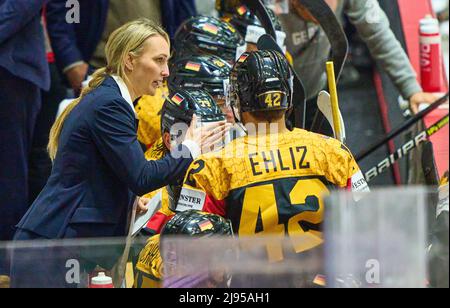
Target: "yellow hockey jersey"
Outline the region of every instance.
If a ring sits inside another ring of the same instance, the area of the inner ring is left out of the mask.
[[[233,141],[220,151],[201,156],[191,165],[186,177],[177,210],[196,209],[221,215],[232,221],[234,232],[240,236],[269,235],[289,236],[292,240],[297,235],[301,235],[303,240],[297,243],[293,240],[294,250],[298,253],[314,248],[322,243],[321,227],[324,211],[323,198],[334,188],[348,188],[356,192],[364,192],[368,190],[367,184],[350,151],[337,140],[295,128],[292,132],[259,136],[246,136]],[[269,257],[273,260],[282,259],[282,252],[274,251]]]
[[[144,196],[144,198],[152,199],[154,197],[161,191],[162,195],[161,205],[161,209],[151,217],[146,227],[147,231],[148,231],[154,234],[159,234],[162,228],[165,224],[174,214],[170,209],[170,200],[168,191],[167,187],[163,187]],[[165,154],[165,148],[161,136],[145,154],[146,160],[158,160],[163,158]]]
[[[165,99],[163,94],[168,92],[167,87],[163,87],[157,89],[155,96],[143,96],[138,102],[135,108],[136,113],[139,120],[138,131],[138,140],[149,148],[161,137],[161,117],[160,112],[164,103]]]
[[[160,236],[159,234],[152,237],[148,240],[144,249],[140,252],[139,257],[137,264],[135,268],[135,277],[134,288],[162,288],[163,264],[160,252]]]

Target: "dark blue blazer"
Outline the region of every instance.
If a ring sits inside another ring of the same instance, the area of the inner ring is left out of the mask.
[[[58,151],[49,181],[37,199],[18,225],[18,228],[33,232],[46,238],[79,238],[125,236],[126,232],[127,220],[135,195],[142,195],[169,184],[175,184],[179,178],[183,177],[192,160],[188,149],[183,146],[179,149],[187,152],[187,158],[173,158],[171,154],[159,161],[147,161],[137,139],[137,122],[133,108],[122,97],[118,86],[112,78],[108,77],[101,86],[90,93],[76,106],[66,119],[60,138]]]
[[[45,50],[43,31],[41,24],[41,17],[40,13],[41,9],[47,0],[0,0],[0,66],[19,78],[26,80],[47,91],[50,86],[50,75]]]
[[[89,62],[97,46],[101,39],[105,26],[108,12],[109,0],[79,0],[80,6],[80,24],[68,24],[65,20],[68,10],[65,6],[67,0],[50,0],[47,6],[47,26],[53,49],[55,53],[58,66],[62,69],[78,61],[82,61]],[[176,30],[181,23],[188,18],[197,14],[194,0],[161,0],[162,19],[164,27],[172,38]]]

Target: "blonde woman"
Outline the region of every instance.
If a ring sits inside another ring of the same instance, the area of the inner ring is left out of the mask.
[[[207,132],[196,128],[195,118],[186,133],[186,140],[177,150],[160,161],[147,161],[136,137],[137,123],[133,102],[143,95],[154,95],[169,73],[167,64],[170,53],[169,36],[158,26],[145,18],[123,25],[111,35],[105,49],[108,65],[96,72],[88,88],[84,90],[79,99],[73,102],[57,120],[52,129],[48,149],[54,164],[51,177],[40,195],[18,225],[15,240],[94,238],[125,236],[134,196],[141,196],[151,191],[176,182],[185,172],[202,147],[217,143],[227,128],[225,123],[218,123]],[[93,268],[96,264],[110,269],[120,255],[109,254],[105,260],[96,257],[77,256],[83,249],[56,251],[36,249],[32,251],[17,250],[12,253],[11,280],[12,287],[66,287],[77,286],[66,280],[66,263],[68,259],[87,260]]]

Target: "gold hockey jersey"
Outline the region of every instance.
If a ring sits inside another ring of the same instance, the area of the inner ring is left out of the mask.
[[[323,243],[321,228],[324,212],[323,197],[329,194],[333,188],[348,188],[357,193],[368,191],[368,186],[350,151],[337,140],[295,128],[292,132],[259,136],[246,136],[233,141],[220,151],[201,156],[191,165],[186,177],[177,210],[197,209],[223,216],[232,221],[234,232],[240,236],[270,235],[289,236],[292,240],[295,252],[299,253],[313,248]],[[282,259],[282,253],[274,251],[271,260]],[[297,243],[294,238],[301,234],[302,240]]]
[[[152,237],[148,240],[144,249],[140,253],[139,258],[137,264],[135,268],[135,279],[134,288],[162,288],[163,264],[160,252],[160,236],[159,234]]]
[[[167,187],[163,187],[144,196],[144,198],[152,199],[154,197],[161,191],[162,195],[162,201],[161,209],[156,213],[151,218],[146,226],[147,231],[154,234],[159,234],[162,228],[165,224],[174,214],[170,209],[169,199],[169,195]],[[161,136],[145,154],[146,159],[150,161],[153,160],[158,160],[163,158],[165,154],[165,149]]]
[[[143,96],[138,102],[135,108],[139,120],[138,131],[138,140],[148,148],[152,147],[155,142],[161,137],[161,117],[160,112],[165,100],[163,94],[169,91],[166,87],[162,87],[157,89],[155,96]]]

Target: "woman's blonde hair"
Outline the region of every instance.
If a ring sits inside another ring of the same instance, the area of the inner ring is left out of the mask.
[[[112,75],[116,75],[122,78],[123,80],[128,81],[125,69],[125,59],[130,54],[134,57],[138,57],[142,54],[144,47],[144,43],[148,38],[159,35],[164,38],[170,44],[170,40],[168,35],[160,26],[148,19],[142,18],[126,24],[116,30],[111,34],[105,47],[105,51],[107,66],[99,69],[93,74],[91,80],[86,88],[82,90],[80,97],[73,101],[56,120],[50,132],[48,148],[49,155],[52,161],[55,159],[58,148],[60,135],[66,118],[79,102],[90,92],[101,85],[107,76]]]

